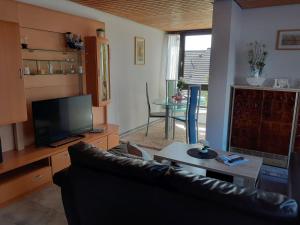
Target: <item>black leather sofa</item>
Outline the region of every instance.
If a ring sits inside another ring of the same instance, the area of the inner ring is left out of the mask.
[[[300,224],[297,201],[276,193],[265,192],[260,190],[243,188],[220,180],[199,176],[153,161],[145,161],[124,156],[117,156],[109,152],[102,152],[87,144],[82,142],[70,147],[71,167],[54,175],[54,182],[61,187],[62,198],[66,215],[69,225],[103,225],[118,224],[131,225],[190,225],[194,224],[215,225],[275,225]]]

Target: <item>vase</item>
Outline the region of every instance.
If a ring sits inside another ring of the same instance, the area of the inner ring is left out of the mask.
[[[262,86],[266,79],[266,78],[260,76],[256,77],[252,76],[251,77],[247,77],[246,79],[247,83],[251,86]]]
[[[251,67],[250,71],[251,69],[251,75],[249,76],[253,77],[257,77],[255,78],[260,77],[261,77],[262,73],[262,68],[255,67]]]

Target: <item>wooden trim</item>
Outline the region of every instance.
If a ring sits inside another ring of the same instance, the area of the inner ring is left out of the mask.
[[[174,31],[170,31],[166,33],[169,34],[181,34],[190,35],[188,36],[193,35],[199,35],[212,34],[212,29],[197,29],[195,30],[188,30]]]
[[[284,5],[299,4],[300,2],[299,0],[235,0],[235,1],[242,9],[259,8],[268,7]]]

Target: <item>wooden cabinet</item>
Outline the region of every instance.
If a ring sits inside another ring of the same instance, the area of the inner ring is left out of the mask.
[[[120,137],[118,133],[115,133],[108,135],[108,148],[107,146],[108,150],[109,150],[119,145],[120,143]]]
[[[108,149],[107,144],[107,137],[102,137],[104,138],[100,138],[93,141],[90,143],[101,150],[106,150]]]
[[[108,40],[104,38],[99,38],[94,36],[90,36],[85,38],[85,52],[86,74],[86,79],[87,93],[92,95],[93,106],[99,107],[100,106],[105,106],[109,103],[110,99],[110,72],[109,47]]]
[[[53,175],[59,171],[64,169],[71,165],[70,157],[68,152],[66,148],[66,151],[56,154],[52,156],[51,155],[51,159],[52,173]]]
[[[118,145],[119,135],[118,137],[119,130],[119,126],[110,124],[104,127],[105,131],[101,133],[86,133],[84,138],[55,148],[45,147],[37,148],[34,146],[29,146],[21,151],[7,151],[3,153],[3,163],[0,163],[0,207],[13,200],[27,193],[52,182],[52,175],[68,167],[71,163],[68,151],[68,147],[82,141],[94,145],[102,150],[107,150],[108,146],[114,146]]]
[[[234,92],[232,114],[231,123],[230,146],[230,150],[238,150],[247,151],[244,153],[251,153],[268,158],[272,158],[273,162],[280,159],[284,161],[281,165],[277,164],[279,166],[286,166],[292,146],[293,134],[294,115],[296,112],[296,101],[298,93],[294,91],[288,91],[267,89],[241,88],[234,88]]]
[[[52,182],[51,169],[50,165],[45,167],[43,167],[36,169],[24,169],[21,173],[17,172],[11,176],[7,175],[2,178],[0,182],[0,205],[19,197],[36,189],[44,185],[48,184]]]
[[[0,125],[14,123],[23,121],[27,120],[27,115],[25,95],[23,76],[22,69],[21,53],[20,44],[20,38],[19,27],[17,23],[0,21],[0,41],[1,45],[0,58],[0,119]]]
[[[298,104],[298,111],[297,122],[295,126],[296,131],[295,135],[294,146],[294,150],[295,152],[299,152],[300,154],[300,112],[299,114],[300,110],[300,104]]]

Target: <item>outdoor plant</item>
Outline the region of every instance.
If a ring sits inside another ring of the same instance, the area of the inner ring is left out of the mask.
[[[251,76],[253,76],[257,77],[262,75],[262,73],[263,69],[266,64],[265,63],[266,57],[268,53],[266,50],[266,45],[256,41],[253,43],[254,42],[249,43],[249,47],[248,54],[249,59],[248,62],[250,66]]]

